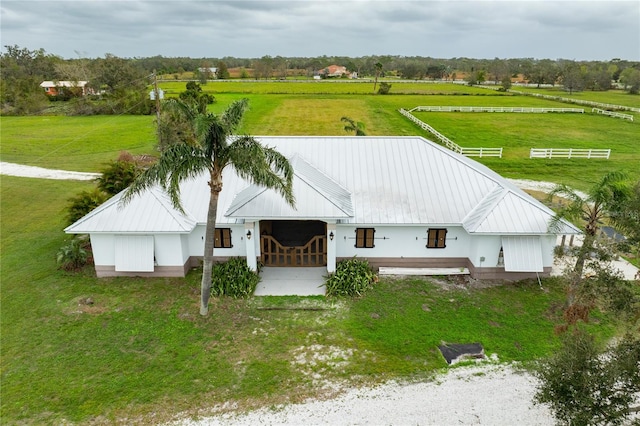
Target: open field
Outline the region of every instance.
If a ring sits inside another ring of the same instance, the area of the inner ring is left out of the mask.
[[[1,157],[3,161],[49,168],[89,172],[97,171],[106,163],[116,159],[119,152],[125,150],[135,154],[154,153],[155,129],[154,116],[98,116],[76,117],[52,116],[37,116],[35,117],[1,117],[2,139]]]
[[[418,117],[460,145],[467,147],[504,147],[504,158],[478,160],[508,177],[551,181],[568,184],[584,190],[596,179],[608,170],[627,170],[632,176],[637,175],[637,164],[640,160],[640,119],[635,122],[591,114],[589,107],[586,114],[435,113],[431,112],[417,113]],[[220,112],[233,100],[245,97],[250,98],[250,107],[240,131],[256,135],[345,135],[344,126],[339,118],[346,116],[365,123],[367,135],[420,135],[433,140],[432,135],[424,131],[397,112],[401,107],[409,109],[419,105],[565,107],[563,103],[531,97],[506,95],[480,88],[482,95],[351,95],[338,93],[339,88],[360,87],[364,83],[328,83],[324,82],[296,83],[275,82],[261,83],[247,82],[211,82],[205,86],[206,92],[215,87],[231,89],[236,86],[243,86],[252,93],[215,93],[218,102],[209,108],[214,112]],[[108,161],[116,158],[122,149],[136,154],[147,153],[154,154],[154,116],[86,117],[44,117],[2,117],[2,160],[44,167],[83,171],[97,171]],[[613,149],[610,160],[561,159],[545,160],[527,158],[531,147],[550,148],[584,148]],[[334,94],[305,93],[266,94],[270,87],[301,88],[315,85],[330,87]],[[450,84],[414,83],[418,86],[448,86],[452,90],[473,88]]]
[[[204,319],[198,315],[199,271],[194,271],[185,279],[96,279],[90,267],[78,275],[56,270],[55,253],[66,238],[62,233],[65,200],[91,183],[2,177],[2,272],[2,383],[1,414],[4,424],[54,424],[66,421],[85,423],[158,423],[179,412],[194,413],[199,409],[234,401],[245,408],[334,394],[333,385],[375,383],[392,378],[425,378],[446,365],[434,348],[442,341],[480,341],[503,361],[528,361],[550,352],[558,344],[552,328],[559,320],[558,308],[564,296],[559,280],[544,280],[545,292],[533,281],[515,285],[474,289],[435,280],[383,280],[365,297],[354,300],[324,300],[320,298],[256,298],[248,300],[213,299],[210,316]],[[603,317],[598,317],[597,332],[604,338],[614,332]]]
[[[214,80],[200,86],[204,92],[215,94],[220,93],[253,94],[329,94],[374,95],[374,80],[327,80],[279,81],[233,80]],[[400,81],[380,79],[376,91],[381,80],[391,84],[391,94],[416,94],[481,95],[492,95],[485,89],[459,84],[405,81]],[[185,90],[186,82],[161,81],[158,86],[170,96]]]
[[[586,91],[576,92],[570,94],[561,87],[547,88],[539,88],[515,86],[511,89],[519,91],[531,93],[538,93],[551,96],[556,96],[575,99],[592,101],[601,103],[619,105],[630,107],[640,108],[640,96],[629,94],[622,90],[611,90],[603,92]]]

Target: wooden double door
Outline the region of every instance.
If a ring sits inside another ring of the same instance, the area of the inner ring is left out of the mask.
[[[261,262],[264,266],[289,267],[315,267],[326,266],[327,260],[326,223],[321,221],[305,221],[273,220],[273,221],[260,221]]]

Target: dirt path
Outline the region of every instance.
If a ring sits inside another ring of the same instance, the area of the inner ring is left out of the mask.
[[[100,176],[100,173],[92,173],[69,171],[48,169],[39,167],[22,165],[5,162],[0,162],[0,174],[5,175],[22,177],[63,180],[92,180]]]

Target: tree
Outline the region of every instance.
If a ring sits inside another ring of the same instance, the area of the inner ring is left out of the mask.
[[[137,194],[155,185],[160,185],[168,194],[174,207],[183,213],[180,197],[180,182],[208,171],[210,194],[205,236],[200,314],[207,315],[211,290],[214,246],[214,236],[219,195],[222,189],[222,171],[231,164],[239,176],[258,185],[276,190],[293,207],[294,199],[292,189],[293,169],[286,158],[274,149],[262,146],[257,140],[248,135],[234,136],[234,132],[239,125],[248,105],[248,100],[244,99],[232,103],[222,114],[202,113],[189,104],[176,100],[165,101],[165,109],[176,109],[192,127],[197,138],[196,144],[175,143],[162,152],[157,162],[139,176],[124,194],[123,203],[128,202]]]
[[[356,122],[349,117],[343,116],[341,119],[341,121],[345,122],[344,130],[347,132],[354,132],[356,136],[366,136],[365,130],[365,126],[363,122]]]
[[[637,181],[631,190],[628,198],[619,213],[611,217],[612,221],[624,235],[626,239],[624,243],[633,251],[635,251],[636,258],[640,258],[640,179]]]
[[[630,67],[628,67],[621,71],[620,76],[620,82],[624,85],[625,89],[631,94],[636,94],[640,93],[640,70]]]
[[[213,104],[216,100],[214,96],[210,94],[204,92],[198,83],[191,81],[186,84],[186,90],[180,93],[179,97],[182,101],[193,104],[193,106],[197,108],[200,113],[205,113],[208,105]]]
[[[630,415],[630,406],[635,400],[640,389],[640,341],[632,339],[629,335],[607,350],[598,347],[593,337],[581,329],[577,329],[562,336],[562,347],[551,357],[538,363],[533,373],[540,379],[540,385],[533,399],[538,403],[545,403],[549,405],[556,418],[561,424],[576,425],[620,424]]]
[[[507,75],[503,77],[501,82],[501,86],[500,90],[505,92],[509,90],[512,86],[511,77]]]
[[[375,68],[375,78],[373,91],[375,94],[379,76],[382,72],[383,68],[383,64],[380,62],[376,62],[374,66]]]
[[[568,61],[563,67],[561,73],[561,78],[564,89],[568,91],[571,95],[575,91],[579,91],[583,90],[586,84],[585,76],[580,66],[576,63],[572,61]]]
[[[595,248],[595,244],[600,224],[604,219],[618,217],[628,201],[630,193],[625,181],[626,175],[621,172],[614,171],[606,174],[590,188],[584,199],[576,191],[565,185],[557,185],[549,194],[547,199],[551,200],[555,197],[561,197],[567,200],[567,204],[560,207],[550,224],[550,229],[556,229],[562,219],[575,220],[584,220],[584,239],[577,252],[575,266],[573,267],[571,283],[569,288],[570,298],[569,303],[572,304],[582,278],[586,261]]]
[[[229,79],[230,75],[226,63],[222,61],[218,61],[217,64],[217,78],[220,79]]]

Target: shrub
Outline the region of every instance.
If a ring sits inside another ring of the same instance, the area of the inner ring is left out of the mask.
[[[327,296],[361,296],[366,290],[370,288],[376,279],[376,276],[370,268],[368,261],[359,259],[354,258],[342,261],[337,264],[336,271],[328,276],[326,282],[326,292]]]
[[[100,177],[96,179],[98,188],[109,195],[115,195],[130,186],[131,184],[142,171],[131,158],[131,161],[119,159],[110,163],[103,169]]]
[[[86,237],[76,237],[71,240],[64,246],[60,248],[56,256],[56,260],[60,268],[67,271],[76,271],[85,266],[88,262],[90,257],[89,254],[89,250],[90,244]]]
[[[380,85],[378,92],[378,94],[384,95],[388,94],[391,88],[391,84],[385,82],[381,82]]]
[[[84,191],[76,196],[69,199],[70,204],[68,208],[67,217],[68,224],[71,224],[75,222],[107,200],[108,195],[97,188],[90,191]]]
[[[251,296],[254,292],[260,279],[257,273],[249,269],[245,259],[241,258],[232,258],[225,262],[216,264],[213,268],[211,292],[212,296],[227,296],[235,298],[243,298]]]

